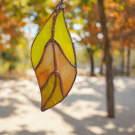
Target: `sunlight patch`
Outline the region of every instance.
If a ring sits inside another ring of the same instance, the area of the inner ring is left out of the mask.
[[[96,134],[101,135],[106,133],[106,131],[100,127],[94,126],[91,127],[90,125],[89,127],[87,127],[88,130]]]

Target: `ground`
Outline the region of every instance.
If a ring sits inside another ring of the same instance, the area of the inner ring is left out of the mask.
[[[130,78],[124,77],[116,77],[114,81],[115,85],[115,97],[116,119],[110,119],[106,117],[107,113],[106,114],[105,83],[105,77],[94,77],[78,76],[74,85],[74,86],[68,96],[64,101],[53,108],[48,110],[45,112],[40,112],[40,102],[41,98],[39,89],[36,78],[34,77],[30,80],[0,80],[0,135],[135,135],[135,78],[131,77]]]

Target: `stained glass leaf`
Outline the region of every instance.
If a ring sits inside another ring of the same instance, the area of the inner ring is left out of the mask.
[[[74,48],[65,20],[65,13],[63,7],[63,3],[60,2],[56,7],[55,10],[49,18],[38,35],[37,36],[32,46],[31,56],[33,67],[35,71],[41,92],[42,100],[41,110],[44,111],[54,106],[60,102],[66,97],[70,90],[71,89],[76,77],[76,61]]]

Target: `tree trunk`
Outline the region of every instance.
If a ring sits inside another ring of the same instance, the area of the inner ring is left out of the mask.
[[[124,71],[125,63],[124,54],[125,50],[123,46],[120,51],[121,53],[121,70],[124,76],[125,70]]]
[[[9,65],[8,71],[11,73],[15,68],[14,64],[11,62],[10,63],[10,67]]]
[[[90,76],[95,76],[94,67],[94,60],[93,51],[89,48],[87,48],[88,54],[89,52],[90,60],[90,65],[91,67]]]
[[[103,2],[105,1],[103,0],[98,0],[99,12],[101,25],[102,27],[102,32],[104,36],[104,40],[105,48],[104,53],[105,57],[103,58],[105,58],[106,68],[106,78],[107,86],[106,90],[107,94],[106,93],[107,97],[107,104],[108,116],[109,118],[113,118],[115,117],[114,102],[114,88],[113,79],[112,64],[112,57],[110,51],[110,43],[108,35],[108,30],[106,24],[107,21],[106,20],[105,10]]]
[[[121,66],[122,72],[124,76],[124,71],[125,73],[124,68],[125,64],[124,59],[124,50],[125,52],[124,48],[122,48],[121,53],[121,60],[122,58]]]
[[[100,74],[102,77],[103,73],[103,65],[104,59],[102,59],[100,69]]]
[[[128,49],[127,60],[127,76],[130,76],[130,61],[131,49],[129,45]]]

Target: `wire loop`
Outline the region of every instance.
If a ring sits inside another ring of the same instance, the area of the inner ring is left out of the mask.
[[[64,0],[61,0],[61,3],[64,3]]]

